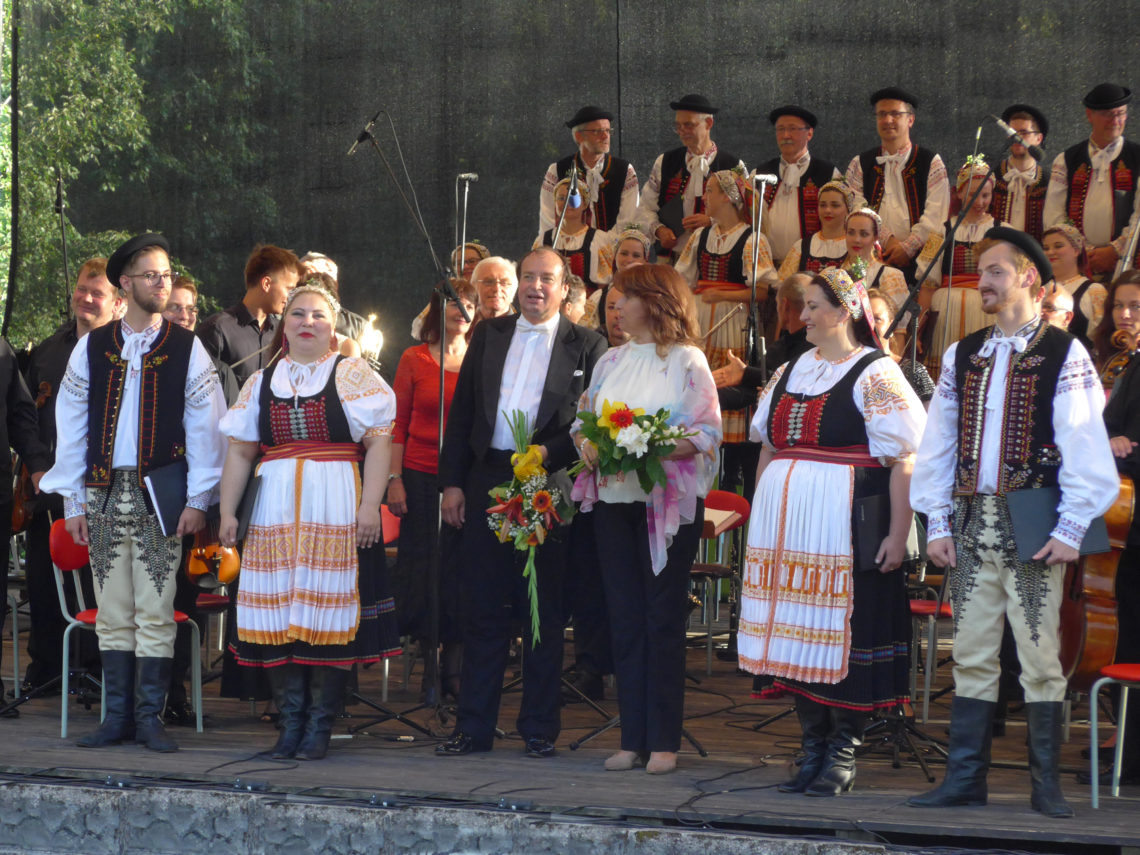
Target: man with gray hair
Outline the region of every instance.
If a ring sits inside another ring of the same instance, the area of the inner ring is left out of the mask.
[[[639,224],[646,233],[656,238],[660,249],[666,253],[682,249],[694,229],[711,226],[711,218],[704,212],[704,182],[710,173],[745,166],[737,156],[720,150],[710,136],[718,109],[702,94],[688,94],[668,105],[675,111],[674,128],[683,145],[657,156],[640,202],[638,217]]]
[[[492,256],[479,261],[472,273],[472,282],[475,286],[479,297],[478,311],[479,319],[488,319],[513,313],[512,305],[518,285],[518,281],[514,263],[504,257]]]
[[[571,167],[577,167],[580,181],[584,181],[589,190],[590,225],[602,232],[616,233],[636,219],[639,196],[639,187],[636,171],[630,162],[610,155],[613,115],[597,106],[584,106],[566,123],[578,148],[576,153],[549,165],[540,190],[540,216],[539,235],[557,226],[553,192],[558,182],[571,175]]]

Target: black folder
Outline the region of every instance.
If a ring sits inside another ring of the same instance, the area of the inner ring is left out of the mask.
[[[181,514],[186,507],[188,467],[187,460],[183,459],[151,470],[143,479],[154,510],[164,536],[170,537],[176,532]]]
[[[1005,494],[1019,559],[1027,562],[1046,545],[1059,518],[1058,508],[1061,498],[1060,487],[1042,487],[1009,492]],[[1080,555],[1109,552],[1110,547],[1105,521],[1102,515],[1091,521],[1079,550]]]
[[[866,572],[877,570],[879,566],[875,560],[879,547],[890,532],[891,512],[889,493],[865,496],[854,500],[852,510],[853,572]],[[912,515],[912,521],[907,540],[904,561],[912,561],[920,557],[920,548],[918,527]]]

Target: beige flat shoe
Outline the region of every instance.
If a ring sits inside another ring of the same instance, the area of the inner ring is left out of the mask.
[[[604,769],[607,771],[628,771],[640,765],[644,765],[646,761],[645,756],[636,752],[621,750],[607,758],[604,763]]]
[[[652,752],[646,766],[646,771],[650,774],[658,775],[671,773],[675,771],[677,766],[677,754],[674,752]]]

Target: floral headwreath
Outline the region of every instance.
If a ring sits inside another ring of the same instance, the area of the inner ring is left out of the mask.
[[[1044,234],[1054,233],[1055,232],[1064,236],[1079,254],[1086,246],[1086,241],[1083,234],[1071,223],[1066,222],[1051,227],[1045,230]]]
[[[294,288],[289,294],[282,314],[286,315],[296,299],[303,294],[316,294],[327,302],[334,318],[339,315],[341,309],[338,299],[316,279],[308,279],[302,284]]]
[[[865,207],[850,211],[845,221],[845,227],[853,216],[865,216],[872,220],[875,225],[876,238],[881,233],[882,227],[882,220],[880,215],[874,210],[868,207]]]
[[[820,187],[817,194],[817,198],[825,192],[838,192],[844,197],[847,211],[852,213],[855,203],[855,195],[852,189],[843,180],[831,180]]]
[[[879,345],[879,338],[874,326],[873,315],[864,281],[867,265],[861,258],[850,265],[850,272],[836,267],[823,268],[817,275],[825,281],[838,298],[840,302],[856,322],[863,321],[869,329],[873,340]]]
[[[751,200],[752,190],[748,182],[746,175],[742,169],[738,167],[728,170],[721,170],[714,172],[712,177],[716,179],[721,189],[738,210],[744,210],[746,203]]]
[[[983,177],[989,176],[989,180],[994,180],[994,176],[990,172],[990,165],[986,163],[984,154],[980,153],[976,155],[969,155],[957,174],[956,181],[956,189],[960,190],[965,185],[975,177]]]
[[[652,239],[642,230],[636,226],[630,226],[619,233],[616,238],[613,245],[615,256],[617,250],[624,241],[630,239],[637,240],[643,247],[646,259],[649,259],[652,243]]]

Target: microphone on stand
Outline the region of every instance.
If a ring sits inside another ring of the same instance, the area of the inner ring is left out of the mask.
[[[774,174],[755,174],[751,177],[754,184],[779,184],[779,177]]]
[[[997,116],[991,115],[991,117],[1002,131],[1006,134],[1009,139],[1010,144],[1019,144],[1025,147],[1034,159],[1040,162],[1044,160],[1045,156],[1044,150],[1039,146],[1027,143],[1016,130],[1003,120]]]
[[[347,153],[347,157],[353,155],[360,144],[366,141],[371,135],[371,131],[383,109],[381,108],[368,122],[351,146]]]
[[[458,181],[459,180],[471,182],[476,182],[480,179],[477,173],[462,173],[457,176]]]
[[[572,166],[571,171],[571,182],[567,198],[567,205],[572,208],[577,209],[582,206],[582,199],[578,185],[578,171],[576,167]]]

